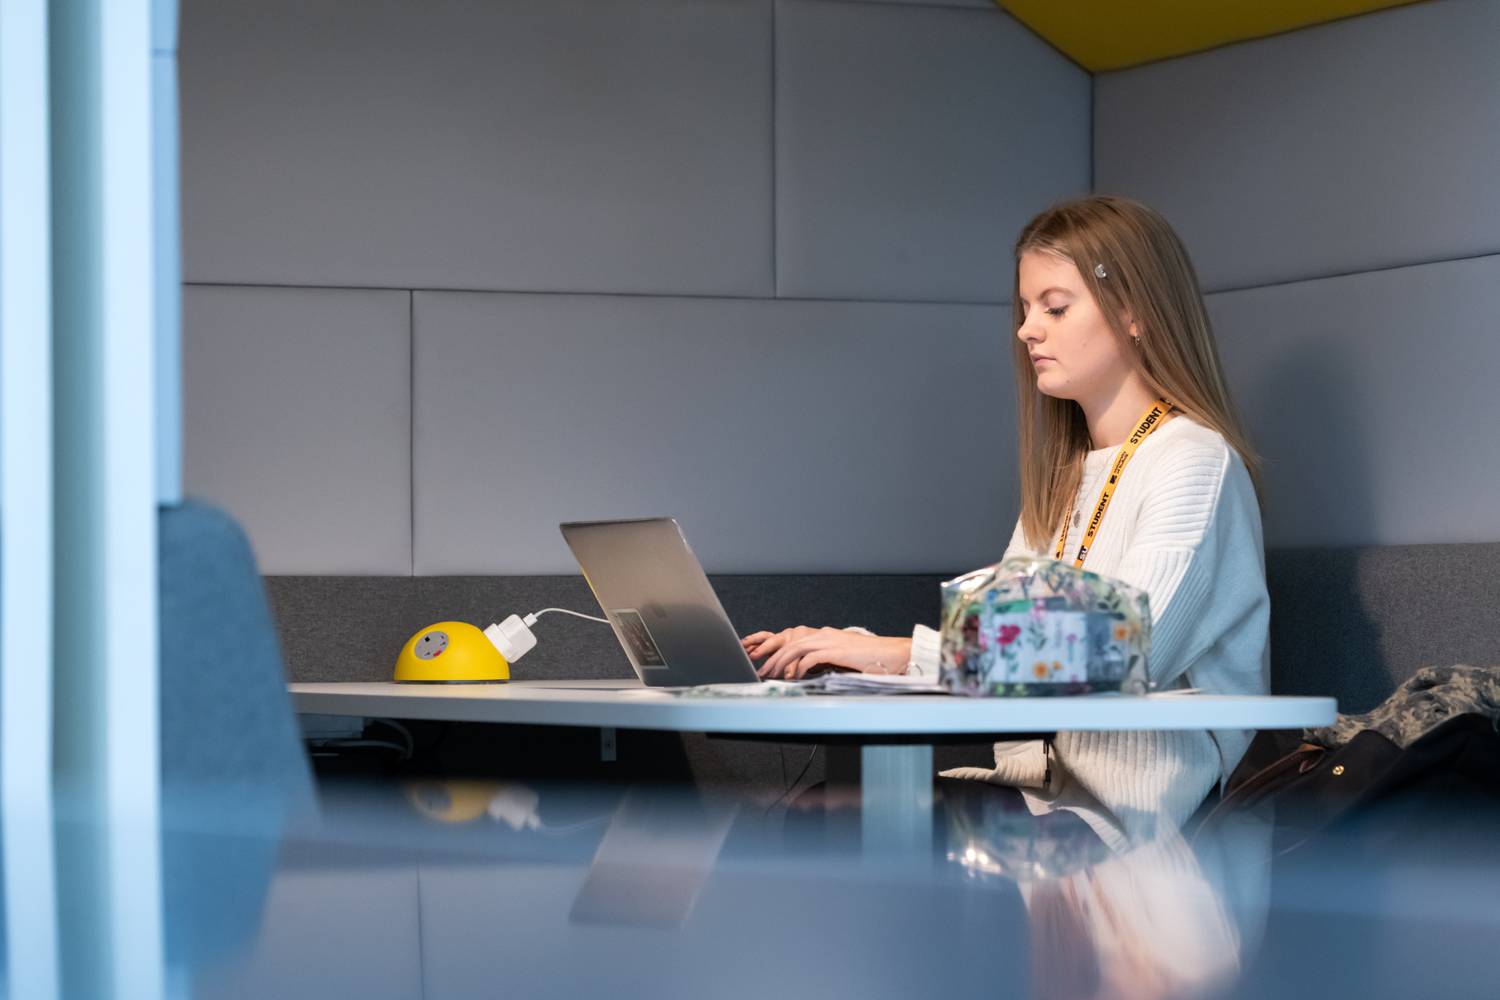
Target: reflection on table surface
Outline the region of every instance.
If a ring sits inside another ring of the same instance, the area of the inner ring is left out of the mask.
[[[1270,816],[1241,812],[1184,830],[1162,827],[1136,841],[1106,840],[1071,813],[1032,815],[1021,798],[996,789],[938,790],[930,853],[871,853],[861,848],[858,805],[836,795],[807,794],[788,804],[768,795],[704,794],[676,785],[605,785],[465,779],[325,779],[315,812],[282,816],[263,804],[209,795],[169,804],[162,846],[167,962],[175,992],[193,997],[829,997],[998,996],[1153,998],[1191,996],[1493,996],[1487,944],[1500,939],[1500,865],[1492,848],[1498,817],[1471,811],[1393,830],[1357,824],[1278,856]],[[88,826],[76,818],[58,821],[60,841]],[[28,917],[24,904],[11,899],[6,926]],[[60,934],[78,916],[62,909]]]

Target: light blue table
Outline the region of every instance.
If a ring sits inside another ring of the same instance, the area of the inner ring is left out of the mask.
[[[967,698],[935,695],[755,697],[688,696],[626,680],[534,681],[489,685],[410,685],[390,683],[301,683],[289,685],[297,712],[307,715],[374,717],[600,728],[602,749],[608,755],[616,729],[629,729],[730,734],[846,737],[860,746],[862,827],[866,852],[919,851],[930,844],[934,743],[965,735],[1003,738],[1005,734],[1071,731],[1250,729],[1294,729],[1332,724],[1338,707],[1332,697],[1272,696],[1249,697],[1191,694],[1115,695],[1039,698]]]

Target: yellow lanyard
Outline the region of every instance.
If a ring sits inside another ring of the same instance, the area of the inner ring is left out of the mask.
[[[1167,413],[1174,409],[1174,405],[1160,397],[1143,415],[1136,429],[1121,448],[1103,488],[1074,563],[1075,567],[1082,567],[1123,470],[1140,444],[1161,425]],[[1062,533],[1058,539],[1054,559],[1062,559],[1069,523],[1073,510],[1073,501],[1071,497],[1063,523]]]

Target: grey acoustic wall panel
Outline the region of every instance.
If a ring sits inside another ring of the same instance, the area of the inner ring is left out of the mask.
[[[394,291],[189,287],[184,294],[184,440],[186,492],[225,507],[247,530],[262,573],[390,574],[410,572],[410,294]]]
[[[980,564],[1002,552],[1014,523],[1014,411],[1005,310],[998,307],[418,292],[415,297],[415,571],[420,574],[542,574],[578,572],[556,526],[562,521],[671,515],[678,517],[708,572],[938,572]]]
[[[1091,77],[1002,11],[786,0],[777,5],[776,123],[778,292],[787,296],[997,303],[1010,299],[1013,242],[1024,223],[1053,200],[1088,193]]]
[[[1412,5],[1096,77],[1095,189],[1138,197],[1161,210],[1185,237],[1206,288],[1214,290],[1500,251],[1500,71],[1500,3],[1448,1]]]
[[[273,0],[238,3],[187,2],[181,48],[186,276],[193,281],[319,285],[649,292],[756,295],[771,291],[771,13],[768,0],[634,0],[628,3],[546,0],[481,3],[456,0],[392,3]]]
[[[1325,546],[1492,541],[1500,537],[1500,510],[1494,502],[1494,469],[1500,465],[1500,439],[1495,432],[1495,379],[1500,367],[1500,255],[1210,295],[1208,301],[1225,366],[1267,464],[1266,546]]]

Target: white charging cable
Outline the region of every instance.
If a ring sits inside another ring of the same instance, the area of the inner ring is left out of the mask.
[[[561,608],[548,608],[526,615],[524,619],[514,614],[499,623],[493,623],[484,629],[484,633],[509,664],[513,663],[536,646],[537,640],[530,628],[541,615],[551,612],[562,613],[610,625],[609,620]]]
[[[524,623],[529,626],[534,624],[540,615],[551,612],[557,612],[571,615],[605,624],[610,624],[608,619],[588,615],[566,609],[556,608],[547,608],[527,615],[524,619]]]

